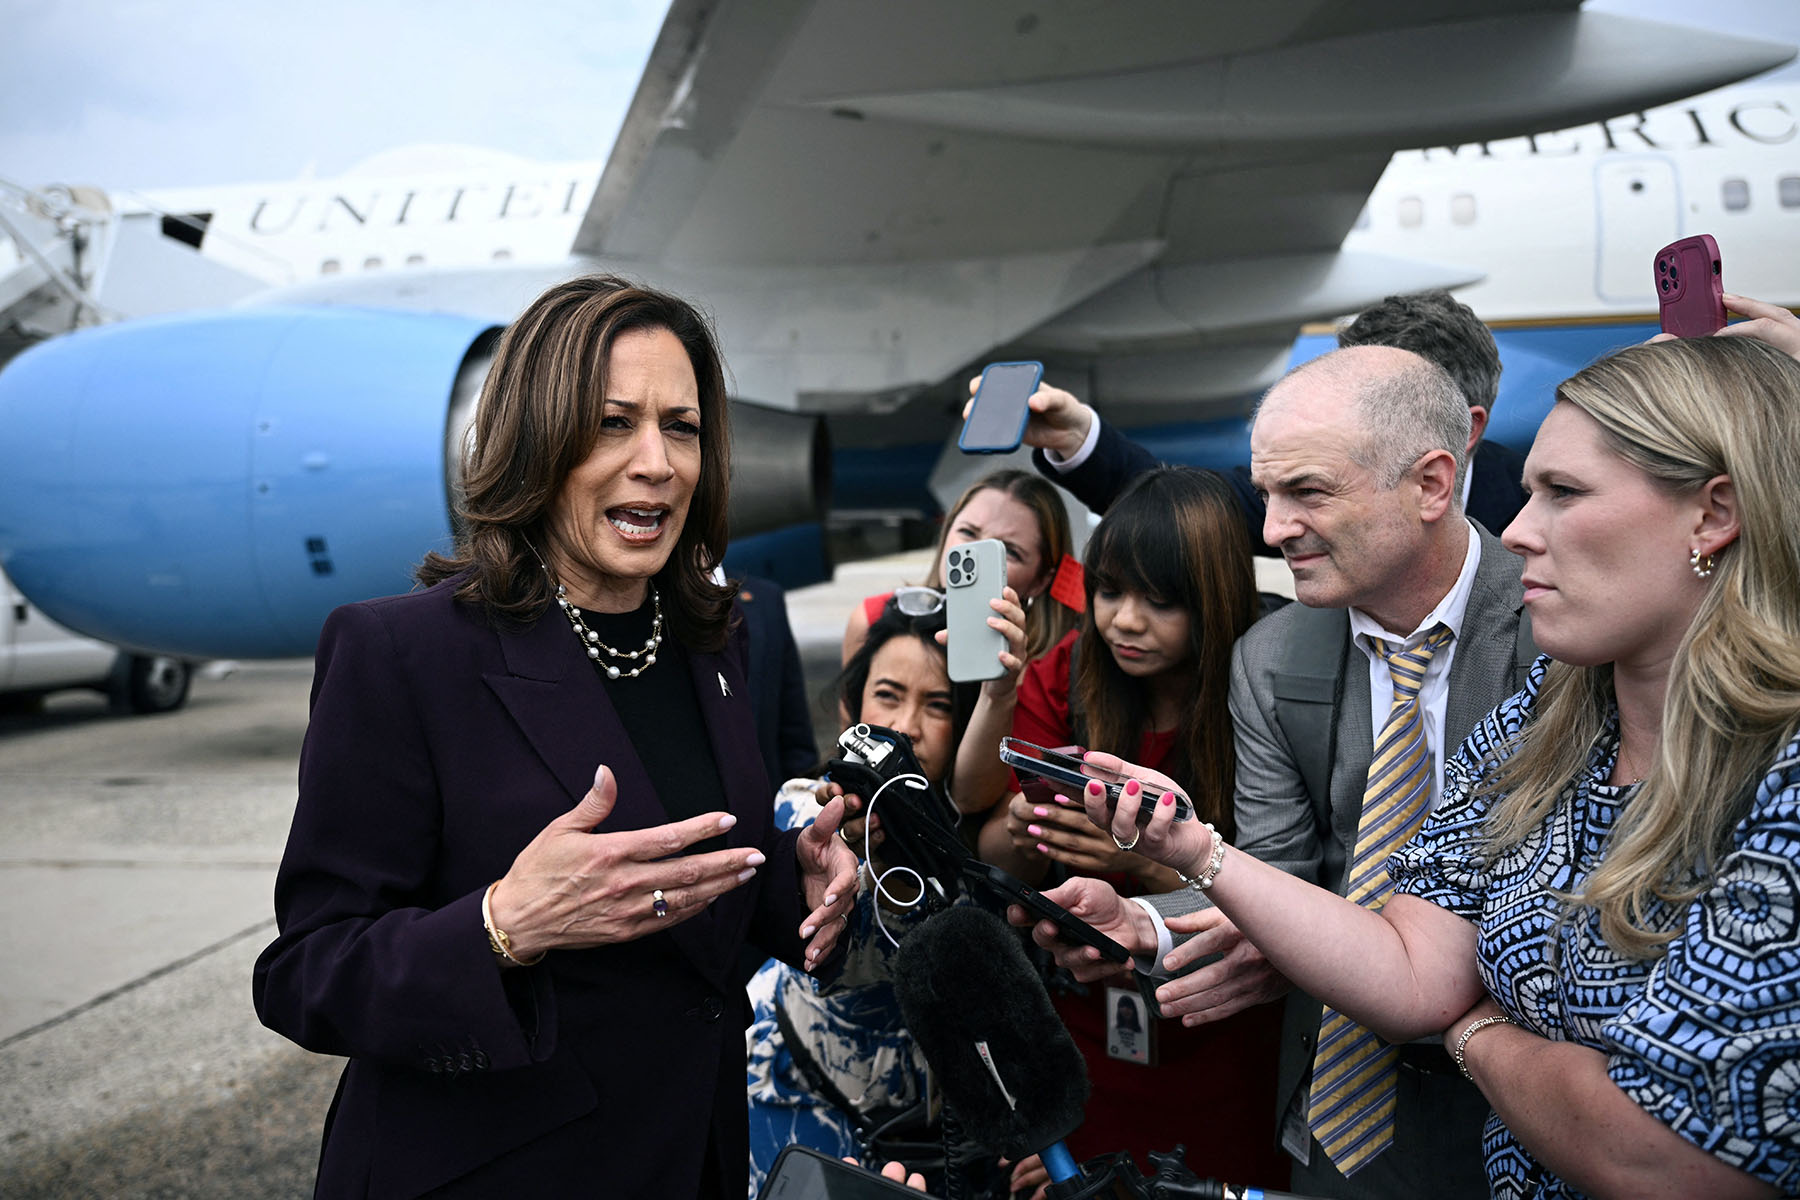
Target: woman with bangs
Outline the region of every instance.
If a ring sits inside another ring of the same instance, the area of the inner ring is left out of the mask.
[[[1114,503],[1089,540],[1085,566],[1087,610],[1081,626],[1021,672],[1011,736],[1050,748],[1076,745],[1154,766],[1181,783],[1202,819],[1230,828],[1235,760],[1227,701],[1231,646],[1259,613],[1248,541],[1231,487],[1213,472],[1173,466],[1145,473]],[[1125,1149],[1143,1163],[1147,1152],[1186,1144],[1189,1162],[1200,1175],[1274,1183],[1287,1179],[1274,1128],[1277,1009],[1268,1005],[1215,1024],[1191,1028],[1150,1015],[1148,1037],[1124,1038],[1108,1025],[1122,1007],[1104,988],[1059,987],[1052,981],[1053,1000],[1086,1059],[1093,1090],[1086,1123],[1068,1142],[1078,1158]],[[1102,876],[1128,895],[1167,891],[1181,885],[1176,875],[1091,824],[1079,804],[1032,784],[1023,793],[1015,792],[994,809],[980,835],[981,856],[1029,882],[1047,887],[1073,875]],[[1204,1078],[1234,1098],[1195,1122],[1194,1080]],[[962,752],[976,750],[974,722]],[[978,751],[996,756],[998,738]]]

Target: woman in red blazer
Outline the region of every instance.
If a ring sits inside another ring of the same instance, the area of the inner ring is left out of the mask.
[[[255,1001],[263,1022],[309,1049],[350,1059],[327,1120],[316,1191],[320,1196],[545,1195],[739,1200],[746,1188],[745,996],[733,973],[746,941],[810,970],[836,966],[835,944],[855,895],[855,857],[835,836],[841,800],[804,832],[776,833],[750,709],[741,624],[732,621],[732,589],[713,583],[714,549],[724,545],[729,440],[723,375],[710,330],[687,303],[605,276],[562,283],[532,303],[501,340],[479,404],[454,556],[428,555],[418,574],[424,590],[337,609],[321,635],[295,818],[275,889],[280,933],[256,964]]]

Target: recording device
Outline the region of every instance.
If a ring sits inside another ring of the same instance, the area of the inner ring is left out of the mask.
[[[995,916],[975,908],[958,907],[937,915],[907,936],[895,957],[895,992],[908,1028],[939,1080],[945,1097],[971,1140],[1012,1160],[1040,1152],[1053,1180],[1072,1178],[1077,1172],[1061,1140],[1080,1126],[1089,1092],[1084,1060],[1051,1004],[1047,992],[1013,932]]]
[[[984,370],[959,438],[958,446],[964,453],[977,454],[1009,453],[1019,447],[1028,418],[1028,400],[1037,389],[1042,373],[1042,364],[1034,361],[991,363]]]
[[[1700,234],[1681,239],[1659,250],[1653,259],[1663,332],[1680,337],[1708,337],[1726,325],[1726,312],[1723,297],[1720,251],[1711,235]]]
[[[952,682],[970,682],[1000,677],[1005,670],[997,655],[1008,647],[1005,635],[986,623],[994,613],[990,602],[1001,597],[1006,584],[1005,544],[996,539],[981,539],[950,548],[944,557],[947,673]]]
[[[1126,783],[1134,777],[1111,769],[1085,762],[1082,756],[1087,752],[1078,747],[1054,750],[1008,736],[1001,740],[999,758],[1016,770],[1073,789],[1079,794],[1089,782],[1098,781],[1103,785],[1109,807],[1116,807]],[[1138,780],[1142,791],[1136,822],[1141,828],[1148,823],[1167,790],[1150,782]],[[1191,801],[1179,792],[1175,792],[1175,821],[1193,820],[1194,810]]]
[[[1063,939],[1095,947],[1109,962],[1124,963],[1131,957],[1123,946],[1003,870],[979,860],[967,848],[957,831],[958,813],[936,790],[907,784],[904,775],[922,776],[907,735],[878,725],[860,723],[845,730],[839,737],[840,757],[828,762],[826,777],[871,804],[880,817],[885,836],[881,853],[888,864],[918,872],[925,889],[923,901],[929,913],[944,909],[967,888],[975,901],[997,909],[1019,903],[1039,919],[1054,922]]]
[[[874,1172],[836,1159],[804,1146],[790,1143],[778,1155],[757,1200],[898,1200],[901,1196],[913,1200],[931,1200],[928,1195],[887,1179]]]

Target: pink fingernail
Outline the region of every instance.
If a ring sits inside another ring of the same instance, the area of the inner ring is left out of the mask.
[[[1165,806],[1172,806],[1175,802],[1175,798],[1173,793],[1165,793],[1160,802]]]
[[[1102,785],[1096,781],[1091,781],[1084,786],[1087,794],[1097,798],[1103,793]]]
[[[1049,854],[1049,848],[1044,843],[1038,843],[1036,848],[1039,853],[1047,855]]]
[[[737,816],[727,813],[720,818],[719,825],[720,830],[728,830],[734,827],[737,822]]]
[[[1028,825],[1028,833],[1035,837],[1042,837],[1042,831],[1040,827],[1036,825]]]
[[[1046,807],[1039,806],[1033,808],[1033,814],[1039,817],[1046,817],[1049,815],[1049,811]]]
[[[1124,788],[1125,793],[1134,797],[1138,796],[1141,791],[1141,787],[1136,778],[1128,781]]]
[[[802,928],[801,933],[803,937],[811,937],[817,927],[809,925]]]

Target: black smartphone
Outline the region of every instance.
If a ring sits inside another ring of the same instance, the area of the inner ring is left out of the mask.
[[[1073,790],[1077,797],[1088,782],[1099,781],[1105,789],[1109,807],[1116,807],[1125,783],[1133,777],[1085,762],[1080,756],[1083,752],[1078,748],[1070,748],[1073,753],[1045,748],[1022,740],[1008,737],[1001,740],[999,754],[1000,760],[1018,771]],[[1140,826],[1147,825],[1166,790],[1154,784],[1139,780],[1142,791],[1136,822]],[[1194,811],[1190,800],[1177,791],[1174,821],[1193,820]]]
[[[884,1178],[876,1173],[799,1145],[789,1145],[780,1152],[759,1194],[759,1200],[896,1200],[901,1197],[917,1200],[930,1200],[929,1195]]]
[[[1028,417],[1028,400],[1037,389],[1042,373],[1042,364],[1034,361],[991,363],[985,369],[959,438],[959,449],[968,454],[990,454],[1009,453],[1019,447]]]
[[[1131,956],[1124,947],[1028,885],[998,867],[972,859],[963,868],[971,883],[1010,903],[1017,903],[1039,919],[1053,921],[1066,941],[1082,943],[1099,950],[1103,958],[1115,963],[1125,963]]]

